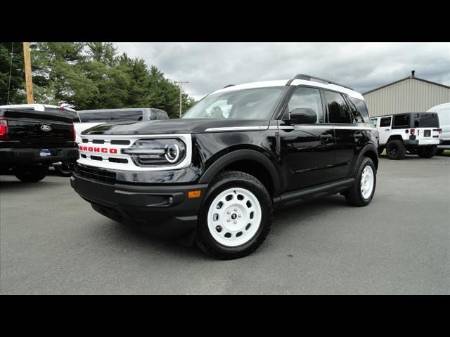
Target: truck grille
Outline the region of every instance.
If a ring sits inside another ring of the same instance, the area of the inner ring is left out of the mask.
[[[91,179],[103,182],[110,184],[114,184],[116,181],[116,173],[106,170],[95,167],[93,167],[77,164],[75,167],[75,173],[82,177],[89,179]]]

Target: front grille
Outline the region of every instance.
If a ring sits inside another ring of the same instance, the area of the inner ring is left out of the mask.
[[[116,181],[116,173],[106,170],[94,167],[93,167],[82,165],[77,164],[75,167],[75,173],[82,177],[89,179],[91,179],[103,182],[110,184],[114,184]]]

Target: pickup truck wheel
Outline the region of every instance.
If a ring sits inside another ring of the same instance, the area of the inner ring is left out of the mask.
[[[367,157],[364,157],[357,171],[356,180],[354,184],[347,192],[346,199],[349,204],[353,206],[364,206],[368,205],[371,201],[373,197],[375,191],[376,183],[376,169],[371,159]]]
[[[250,254],[260,246],[270,231],[272,211],[272,204],[270,196],[263,184],[257,179],[249,174],[237,171],[227,171],[220,174],[207,193],[202,209],[199,215],[199,221],[196,238],[197,245],[204,253],[219,259],[233,259],[243,257]]]
[[[389,159],[398,160],[400,159],[404,159],[406,153],[406,149],[403,143],[403,141],[399,140],[392,140],[387,143],[386,148],[386,152]]]
[[[417,153],[420,157],[425,158],[431,158],[435,155],[437,148],[436,146],[422,146],[418,148]]]
[[[48,166],[27,166],[25,167],[19,167],[14,170],[14,173],[17,178],[23,182],[28,183],[33,183],[38,182],[44,178],[47,174],[48,170]]]

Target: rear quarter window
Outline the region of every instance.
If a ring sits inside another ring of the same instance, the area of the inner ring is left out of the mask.
[[[394,129],[409,128],[410,126],[410,114],[400,114],[398,115],[394,115],[393,117],[393,121],[392,128]]]
[[[360,99],[348,96],[350,102],[354,107],[354,112],[353,110],[354,117],[357,122],[361,122],[368,123],[369,121],[369,116],[368,109],[367,105],[365,101]]]

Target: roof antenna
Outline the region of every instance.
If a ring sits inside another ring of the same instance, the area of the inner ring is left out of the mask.
[[[415,78],[415,70],[412,70],[411,73],[411,78]]]

